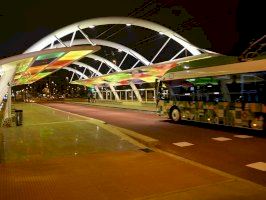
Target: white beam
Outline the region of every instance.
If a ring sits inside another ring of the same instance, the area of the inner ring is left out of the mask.
[[[68,47],[66,44],[61,41],[61,39],[57,38],[54,34],[54,36],[59,43],[65,47]]]
[[[99,61],[103,62],[107,65],[114,69],[114,70],[119,72],[120,71],[121,71],[120,67],[119,67],[113,63],[106,59],[100,56],[94,54],[90,54],[85,57],[89,58]]]
[[[70,40],[70,45],[69,46],[71,47],[73,43],[76,33],[76,31],[74,31],[72,35],[71,42]]]
[[[31,46],[26,52],[38,51],[46,47],[52,40],[52,35],[56,35],[59,39],[79,29],[84,29],[89,27],[90,26],[108,25],[111,24],[131,24],[131,25],[143,27],[157,32],[160,33],[160,32],[172,39],[190,51],[192,55],[197,55],[201,54],[197,47],[188,42],[188,41],[177,33],[159,24],[149,21],[141,19],[134,18],[128,17],[100,17],[102,18],[98,18],[90,19],[78,22],[62,28],[56,31],[45,37],[38,42]]]
[[[131,68],[131,69],[135,68],[140,61],[138,60]]]
[[[77,62],[73,62],[73,64],[79,66],[80,67],[84,67],[91,71],[99,76],[100,76],[103,74],[99,72],[99,71],[92,67],[84,63],[76,61]]]
[[[128,55],[128,53],[126,53],[126,54],[123,58],[120,64],[119,63],[119,68],[120,68],[127,57]]]
[[[110,84],[109,86],[111,90],[115,97],[116,102],[117,101],[121,100],[120,99],[113,85]]]
[[[90,39],[83,31],[83,30],[78,27],[78,29],[82,34],[85,38],[86,39],[87,39],[90,44],[94,46],[95,45]]]
[[[157,57],[168,43],[171,39],[172,38],[168,38],[161,48],[159,50],[157,53],[150,62],[151,65],[152,63]]]
[[[98,87],[99,86],[94,86],[95,89],[98,94],[99,98],[102,100],[103,100],[103,96]]]
[[[142,102],[142,99],[138,89],[137,88],[133,82],[130,82],[130,85],[137,98],[139,102]]]
[[[182,49],[171,58],[170,60],[173,60],[181,54],[185,49],[184,47],[183,49]]]

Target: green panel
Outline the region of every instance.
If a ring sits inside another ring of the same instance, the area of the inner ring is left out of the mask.
[[[207,77],[204,77],[200,78],[196,78],[186,79],[186,81],[191,82],[191,83],[199,85],[204,84],[210,83],[211,84],[218,84],[218,80],[214,78],[210,77],[212,78]]]
[[[64,52],[57,52],[53,53],[40,55],[35,59],[38,60],[43,60],[47,59],[56,58],[60,57],[66,53]]]
[[[26,71],[28,68],[28,64],[23,64],[25,65],[18,66],[17,71],[16,69],[16,73],[20,73]]]
[[[109,82],[115,83],[120,81],[123,80],[129,79],[133,76],[131,74],[125,73],[117,73],[119,74],[115,74],[104,77],[105,80]]]
[[[34,78],[34,79],[38,79],[42,78],[51,74],[51,72],[40,72],[42,73],[38,73]]]
[[[235,63],[239,62],[237,57],[230,56],[226,56],[222,55],[223,56],[216,56],[208,58],[195,60],[191,61],[188,61],[180,64],[176,67],[169,70],[167,73],[171,72],[182,71],[187,70],[183,67],[188,66],[192,69],[206,67],[217,66],[222,65]]]

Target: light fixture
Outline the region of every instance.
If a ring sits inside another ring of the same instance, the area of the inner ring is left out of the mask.
[[[127,23],[126,26],[128,26],[128,27],[132,25],[129,23]]]
[[[164,33],[163,32],[159,32],[160,35],[164,35]]]
[[[90,25],[89,28],[91,28],[91,29],[95,27],[94,25]]]
[[[186,65],[182,68],[187,69],[191,68],[190,67]]]

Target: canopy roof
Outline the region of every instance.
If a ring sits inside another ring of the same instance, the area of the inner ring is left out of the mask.
[[[83,85],[88,87],[99,86],[103,86],[111,84],[114,85],[129,85],[130,82],[133,82],[134,84],[138,84],[155,82],[155,79],[159,79],[160,78],[167,72],[172,69],[174,69],[184,64],[184,63],[191,62],[195,60],[210,58],[214,56],[217,56],[217,54],[202,54],[195,56],[191,56],[179,59],[173,61],[169,61],[152,65],[135,68],[130,70],[126,70],[122,72],[119,72],[101,76],[85,79],[74,81],[70,83],[72,84],[76,84]]]
[[[55,72],[60,69],[69,65],[75,61],[80,59],[83,57],[100,49],[100,47],[96,46],[91,46],[88,45],[84,46],[79,46],[62,48],[52,49],[15,56],[5,59],[1,60],[0,63],[4,69],[8,70],[11,66],[16,68],[15,77],[14,75],[13,85],[30,84]]]

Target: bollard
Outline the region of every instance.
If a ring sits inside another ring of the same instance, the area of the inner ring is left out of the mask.
[[[16,125],[17,126],[18,126],[22,125],[23,119],[23,110],[15,110]]]

